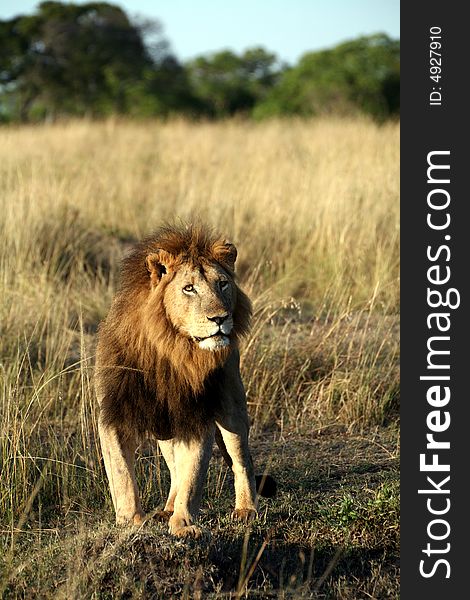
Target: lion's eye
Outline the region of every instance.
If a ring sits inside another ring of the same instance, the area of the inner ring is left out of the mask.
[[[224,280],[220,281],[220,286],[221,290],[225,290],[228,286],[229,285],[227,280]]]
[[[195,289],[193,285],[191,284],[189,284],[183,287],[183,291],[186,293],[191,293],[195,292]]]

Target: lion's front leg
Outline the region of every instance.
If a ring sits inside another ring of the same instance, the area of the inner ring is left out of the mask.
[[[253,464],[248,443],[248,418],[232,419],[229,414],[216,421],[225,450],[231,459],[231,466],[234,474],[235,494],[235,508],[232,514],[233,518],[245,521],[249,521],[256,517],[257,513],[256,492],[256,484]]]
[[[222,452],[234,474],[235,494],[235,509],[232,514],[233,518],[249,521],[257,516],[256,482],[253,464],[248,442],[249,428],[249,419],[247,411],[246,396],[239,369],[239,357],[238,352],[233,352],[229,359],[232,363],[232,371],[228,370],[227,388],[225,389],[216,423],[218,429],[217,440]]]
[[[179,537],[192,536],[197,537],[201,536],[201,529],[194,525],[194,521],[197,516],[199,509],[213,443],[213,430],[203,440],[193,440],[189,442],[177,440],[173,440],[173,447],[174,469],[176,476],[176,485],[171,487],[177,491],[173,501],[173,514],[169,520],[169,532]]]
[[[116,524],[132,524],[137,525],[142,523],[144,515],[142,509],[136,482],[134,466],[136,442],[134,437],[122,434],[115,426],[105,426],[99,421],[99,434],[104,462],[116,515]]]

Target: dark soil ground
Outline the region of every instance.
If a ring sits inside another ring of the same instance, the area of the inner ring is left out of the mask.
[[[11,552],[11,532],[3,531],[5,543],[3,590],[6,598],[296,598],[386,599],[399,597],[399,464],[398,431],[394,428],[370,431],[362,435],[350,434],[336,427],[308,433],[254,439],[251,446],[259,469],[265,468],[277,478],[279,489],[275,500],[261,500],[258,520],[249,527],[232,522],[229,516],[233,500],[231,475],[216,455],[210,469],[200,522],[206,532],[201,540],[176,541],[168,535],[165,524],[149,522],[139,529],[118,530],[113,524],[113,515],[109,500],[94,510],[83,508],[78,497],[67,514],[44,510],[42,514],[35,512],[15,538],[14,552]],[[166,471],[161,470],[162,489],[168,484]]]

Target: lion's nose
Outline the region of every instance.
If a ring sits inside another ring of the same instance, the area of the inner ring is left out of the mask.
[[[216,316],[208,317],[206,318],[209,320],[214,322],[220,326],[226,319],[228,317],[228,313],[224,313],[226,314]]]

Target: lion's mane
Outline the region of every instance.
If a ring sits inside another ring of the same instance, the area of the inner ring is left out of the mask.
[[[101,398],[101,418],[104,424],[117,426],[124,432],[143,434],[152,433],[159,439],[177,438],[188,439],[202,436],[216,416],[225,383],[228,356],[236,349],[239,340],[249,329],[251,306],[249,299],[236,285],[234,272],[226,262],[221,262],[216,250],[223,240],[203,226],[164,226],[135,246],[122,263],[120,288],[106,320],[100,325],[97,352],[97,385]],[[202,261],[219,262],[236,286],[236,302],[233,314],[234,325],[229,346],[217,352],[203,350],[176,330],[167,317],[163,300],[172,274],[165,275],[159,284],[159,292],[152,306],[152,319],[146,311],[151,290],[149,273],[146,266],[146,256],[162,249],[174,256],[176,265],[189,264],[198,268]]]

